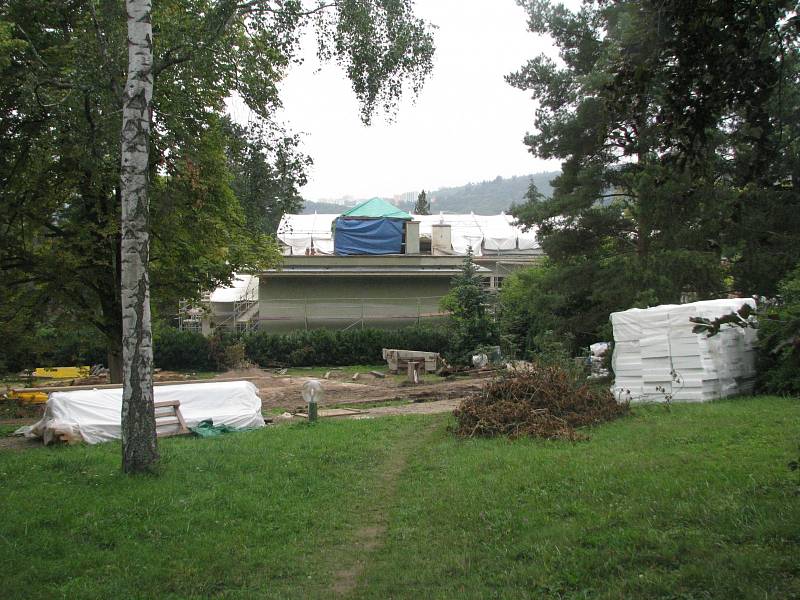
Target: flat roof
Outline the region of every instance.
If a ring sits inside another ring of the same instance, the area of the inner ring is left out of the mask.
[[[362,276],[393,277],[409,275],[428,277],[452,277],[460,272],[464,257],[456,256],[405,255],[368,255],[346,256],[316,256],[296,256],[284,257],[281,267],[263,272],[268,277],[305,276],[339,276],[343,275]],[[477,272],[490,273],[489,269],[476,265]]]

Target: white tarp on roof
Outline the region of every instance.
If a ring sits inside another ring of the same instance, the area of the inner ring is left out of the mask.
[[[310,215],[306,214],[285,214],[282,218],[277,231],[277,238],[292,249],[292,255],[302,255],[313,246],[316,251],[325,254],[334,254],[334,244],[332,236],[332,225],[339,214],[314,214]]]
[[[214,303],[231,303],[244,300],[254,296],[257,297],[258,282],[257,277],[251,275],[235,274],[231,287],[220,287],[213,291],[210,296],[210,301]]]
[[[646,309],[632,309],[611,314],[615,345],[612,361],[615,378],[613,392],[617,398],[635,401],[664,402],[669,394],[675,401],[705,401],[737,394],[752,392],[755,375],[755,349],[756,333],[755,329],[725,326],[713,337],[691,333],[695,323],[689,322],[689,317],[703,317],[713,319],[738,311],[745,303],[755,308],[753,299],[724,299],[677,305],[664,305]]]
[[[504,213],[488,216],[471,214],[460,214],[412,215],[415,220],[420,222],[420,236],[430,238],[434,224],[450,225],[453,250],[458,254],[466,254],[468,247],[472,247],[473,253],[478,256],[482,255],[484,250],[492,252],[510,252],[516,249],[524,251],[536,250],[540,247],[534,230],[525,231],[514,224],[515,218]],[[331,225],[338,215],[331,214],[298,215],[285,213],[278,228],[278,238],[291,249],[293,255],[302,255],[311,249],[312,240],[317,253],[333,253],[333,241],[331,237]]]
[[[29,437],[40,437],[47,443],[64,433],[71,439],[81,439],[90,444],[99,443],[121,438],[121,420],[122,388],[112,389],[82,390],[66,392],[54,392],[50,394],[43,418],[35,424],[17,431]],[[212,419],[215,425],[226,425],[237,428],[250,428],[263,427],[265,423],[261,414],[262,405],[255,386],[248,381],[237,381],[159,386],[154,387],[155,402],[174,400],[180,401],[180,410],[188,426],[193,427],[203,420]],[[170,430],[168,425],[162,431]]]

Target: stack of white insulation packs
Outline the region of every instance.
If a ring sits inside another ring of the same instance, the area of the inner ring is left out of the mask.
[[[612,391],[618,399],[636,402],[663,402],[668,400],[694,402],[706,401],[733,395],[752,392],[755,375],[755,352],[756,330],[724,325],[716,336],[691,333],[695,324],[689,321],[690,317],[702,317],[713,319],[738,311],[745,303],[755,307],[753,299],[727,299],[698,302],[680,305],[663,305],[647,309],[632,309],[611,314],[615,345],[612,362],[615,378]]]

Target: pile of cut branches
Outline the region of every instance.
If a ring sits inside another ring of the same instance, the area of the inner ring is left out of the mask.
[[[618,403],[609,391],[588,386],[573,375],[557,365],[532,364],[526,371],[517,371],[488,382],[482,391],[464,400],[455,412],[457,419],[456,434],[462,437],[482,436],[487,437],[504,435],[512,438],[527,436],[551,439],[582,440],[588,437],[575,429],[612,420],[626,414],[630,410],[627,403]]]

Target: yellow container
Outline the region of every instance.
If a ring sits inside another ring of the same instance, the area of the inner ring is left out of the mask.
[[[48,399],[48,394],[44,392],[28,392],[21,390],[11,390],[8,395],[9,399],[23,402],[39,404],[42,403],[46,403]]]
[[[42,378],[65,379],[88,377],[91,371],[90,367],[87,366],[83,367],[65,367],[37,368],[34,372],[32,376]]]

